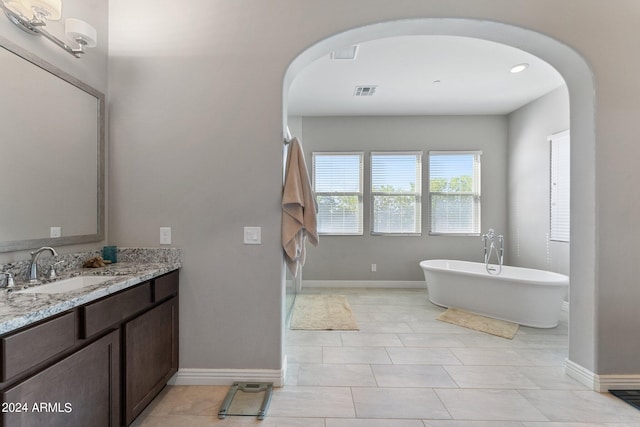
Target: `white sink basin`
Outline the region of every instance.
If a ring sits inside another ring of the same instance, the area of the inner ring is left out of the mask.
[[[119,276],[78,276],[42,285],[35,285],[28,288],[13,292],[15,293],[50,293],[48,294],[62,293],[80,289],[89,286],[98,284],[115,278]]]

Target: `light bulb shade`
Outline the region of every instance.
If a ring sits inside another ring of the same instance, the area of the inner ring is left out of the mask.
[[[29,0],[2,0],[2,2],[6,8],[19,17],[30,21],[33,17],[33,13]]]
[[[58,20],[61,18],[62,4],[62,0],[28,0],[34,13],[38,17],[42,17],[48,20]]]
[[[65,20],[65,33],[67,37],[75,41],[82,40],[86,47],[91,48],[97,46],[97,33],[96,29],[86,22],[76,18],[69,18]]]

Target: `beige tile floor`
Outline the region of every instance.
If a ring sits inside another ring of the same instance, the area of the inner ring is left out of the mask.
[[[564,373],[564,363],[567,353],[567,322],[566,315],[557,328],[546,330],[521,327],[512,341],[440,322],[434,319],[443,309],[429,303],[423,290],[326,289],[315,292],[346,294],[361,328],[356,332],[316,331],[287,331],[288,374],[285,387],[276,389],[266,419],[258,422],[252,417],[230,417],[219,421],[216,414],[229,387],[209,386],[167,386],[135,422],[134,427],[246,426],[250,425],[290,427],[640,427],[640,411],[607,394],[594,393]]]

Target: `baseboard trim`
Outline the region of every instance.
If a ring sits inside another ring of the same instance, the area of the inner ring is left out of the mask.
[[[594,390],[595,378],[595,374],[587,369],[576,363],[566,358],[565,363],[565,371],[568,375],[582,384]]]
[[[605,392],[609,390],[624,390],[631,389],[635,390],[640,389],[640,375],[597,375],[596,380],[595,389],[602,392]]]
[[[573,378],[595,391],[600,392],[606,392],[609,390],[640,389],[640,375],[599,375],[594,373],[578,364],[567,359],[565,365],[566,373]]]
[[[268,382],[273,383],[274,387],[282,387],[284,384],[285,370],[251,369],[200,369],[182,368],[167,382],[171,385],[231,385],[235,382]]]
[[[398,281],[376,280],[309,280],[303,279],[302,284],[303,289],[306,288],[386,288],[393,289],[397,288],[422,289],[426,289],[426,281]]]

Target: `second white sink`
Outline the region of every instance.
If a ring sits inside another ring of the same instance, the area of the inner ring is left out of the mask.
[[[119,276],[77,276],[71,278],[65,279],[50,283],[41,285],[37,285],[24,289],[18,291],[14,291],[14,293],[62,293],[77,290],[89,286],[98,284],[115,278]]]

